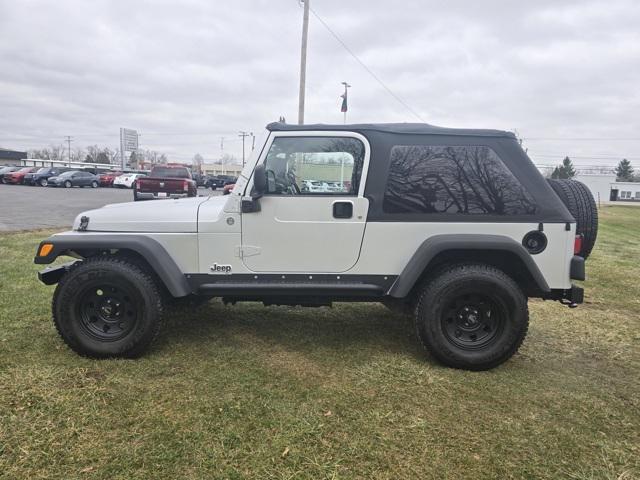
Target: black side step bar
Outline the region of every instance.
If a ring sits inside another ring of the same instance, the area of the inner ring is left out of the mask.
[[[379,285],[358,283],[340,283],[336,284],[326,283],[231,283],[222,282],[218,283],[206,283],[199,286],[197,294],[218,296],[227,295],[258,296],[310,296],[324,296],[339,297],[344,296],[351,297],[355,296],[364,297],[380,297],[384,295],[385,291],[383,287]]]

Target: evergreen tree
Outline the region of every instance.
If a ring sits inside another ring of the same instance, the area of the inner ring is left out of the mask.
[[[550,178],[557,179],[569,179],[573,178],[576,174],[574,167],[570,158],[566,156],[563,161],[561,165],[555,168]]]
[[[630,161],[626,159],[622,159],[619,163],[615,170],[617,175],[617,181],[634,181],[634,170],[632,166]]]

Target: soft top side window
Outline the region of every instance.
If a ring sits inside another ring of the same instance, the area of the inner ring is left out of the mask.
[[[383,203],[383,211],[387,213],[437,213],[467,215],[528,215],[536,213],[537,208],[532,197],[508,169],[496,153],[488,146],[453,146],[399,145],[392,148],[390,165]]]
[[[270,147],[265,162],[265,171],[267,179],[267,188],[266,195],[357,195],[364,159],[365,147],[359,139],[348,137],[313,137],[276,137]]]

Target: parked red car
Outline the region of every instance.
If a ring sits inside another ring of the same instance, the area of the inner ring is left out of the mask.
[[[6,184],[22,184],[24,178],[27,173],[31,173],[37,171],[38,168],[34,167],[25,167],[10,173],[3,175],[2,182]]]
[[[112,187],[115,178],[123,174],[123,172],[119,171],[115,171],[117,172],[109,172],[103,173],[98,176],[99,178],[99,183],[101,187]]]

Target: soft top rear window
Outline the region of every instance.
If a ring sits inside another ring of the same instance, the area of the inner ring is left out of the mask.
[[[486,146],[454,146],[398,145],[391,148],[391,159],[383,205],[384,213],[437,213],[465,215],[531,215],[536,213],[537,207],[532,198],[493,150]]]

